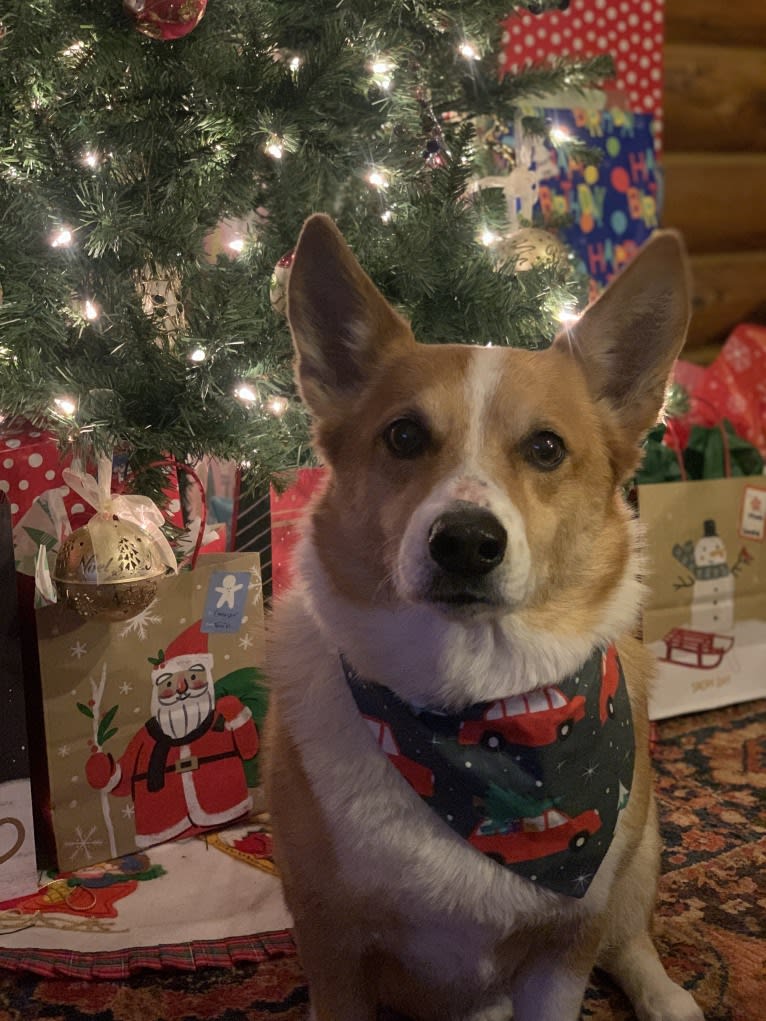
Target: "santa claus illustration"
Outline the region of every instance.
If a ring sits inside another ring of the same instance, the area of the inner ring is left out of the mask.
[[[212,654],[208,653],[208,640],[199,620],[180,634],[152,663],[152,716],[130,742],[116,764],[111,755],[95,749],[86,765],[87,780],[93,788],[134,799],[136,844],[140,848],[229,823],[252,809],[243,763],[256,755],[260,741],[250,709],[231,693],[215,700]]]

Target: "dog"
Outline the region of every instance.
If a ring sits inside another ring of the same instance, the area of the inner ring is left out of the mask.
[[[703,1021],[692,995],[668,978],[649,936],[659,865],[659,837],[650,776],[647,704],[652,659],[635,637],[645,574],[638,526],[620,492],[640,461],[640,442],[661,413],[669,374],[685,338],[690,306],[685,254],[678,234],[659,231],[578,321],[540,351],[482,346],[480,336],[463,345],[423,345],[366,276],[331,219],[316,213],[303,224],[289,281],[288,308],[300,393],[313,418],[314,442],[327,468],[326,486],[312,506],[296,556],[297,584],[274,608],[267,658],[272,700],[267,724],[266,783],[275,847],[315,1021],[373,1021],[380,1005],[421,1021],[571,1021],[578,1018],[589,974],[598,964],[622,985],[640,1021]]]

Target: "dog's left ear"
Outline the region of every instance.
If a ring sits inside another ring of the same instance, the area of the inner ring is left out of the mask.
[[[356,395],[373,376],[388,352],[398,344],[414,343],[409,326],[386,301],[362,269],[334,222],[324,214],[315,214],[306,221],[298,241],[288,284],[288,317],[297,357],[297,377],[303,399],[314,415],[320,418],[341,406],[344,399]]]
[[[668,378],[685,339],[691,311],[689,274],[684,245],[679,234],[673,231],[659,231],[646,243],[624,271],[615,279],[574,325],[557,336],[553,346],[570,352],[580,362],[594,399],[606,401],[615,412],[628,440],[636,444],[657,420],[664,402]]]

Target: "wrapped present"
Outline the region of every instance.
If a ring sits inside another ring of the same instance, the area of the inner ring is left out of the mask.
[[[202,488],[191,486],[186,488],[184,494],[184,506],[188,527],[192,528],[192,523],[200,517],[202,499],[206,501],[207,519],[208,526],[223,524],[225,528],[225,549],[231,548],[235,502],[238,494],[239,476],[236,463],[204,455],[194,467]]]
[[[498,257],[515,254],[517,271],[522,271],[538,259],[559,260],[571,251],[583,275],[589,279],[591,301],[628,262],[659,225],[659,176],[649,115],[638,114],[618,105],[603,108],[582,105],[563,108],[544,108],[522,105],[511,125],[493,123],[486,133],[495,152],[493,173],[474,181],[473,188],[500,188],[505,196],[507,226],[503,236],[490,243]],[[557,140],[555,145],[527,131],[525,117],[547,120]],[[547,244],[519,263],[520,241],[527,250],[532,236],[547,238]],[[597,166],[574,157],[582,146],[602,154]],[[504,161],[503,151],[514,152],[514,165]],[[530,228],[530,223],[540,224],[547,229]]]
[[[300,534],[300,526],[306,511],[315,493],[320,491],[325,479],[324,468],[305,468],[299,470],[292,485],[281,491],[271,487],[272,575],[273,594],[278,595],[288,589],[292,580],[291,560]]]
[[[17,525],[32,507],[35,499],[53,488],[59,488],[68,517],[74,528],[85,522],[91,511],[79,495],[64,485],[62,477],[63,470],[72,464],[73,458],[70,452],[60,450],[56,437],[51,433],[20,420],[15,420],[0,430],[0,490],[6,494],[10,505],[13,527]],[[179,529],[184,527],[177,474],[172,468],[167,471],[167,482],[163,492],[166,498],[165,513],[168,520]],[[115,483],[124,478],[125,457],[117,454],[114,459]]]
[[[0,430],[0,488],[6,495],[9,501],[14,526],[30,509],[36,497],[55,486],[62,485],[61,472],[71,461],[71,455],[61,455],[54,435],[23,422],[16,421]],[[67,513],[74,518],[86,512],[86,507],[79,498],[66,491],[61,493],[65,500]]]
[[[714,362],[708,366],[690,390],[690,422],[709,426],[725,417],[731,422],[738,435],[752,444],[766,457],[766,327],[752,324],[740,324],[730,334]]]
[[[644,0],[640,3],[610,2],[603,0],[573,0],[560,4],[560,9],[538,13],[520,10],[506,19],[503,25],[503,52],[500,58],[501,73],[514,73],[527,66],[566,56],[578,59],[606,54],[613,56],[616,67],[614,87],[628,97],[631,108],[637,112],[652,114],[659,122],[662,110],[663,49],[664,33],[663,0]]]

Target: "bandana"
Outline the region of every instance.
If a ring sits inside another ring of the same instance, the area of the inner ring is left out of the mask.
[[[359,710],[389,761],[428,806],[473,846],[512,871],[545,888],[577,898],[584,896],[611,844],[618,818],[628,801],[634,767],[634,739],[632,718],[623,671],[614,646],[595,651],[577,673],[543,689],[490,702],[479,703],[456,715],[409,706],[386,687],[361,679],[341,656],[344,673]]]

